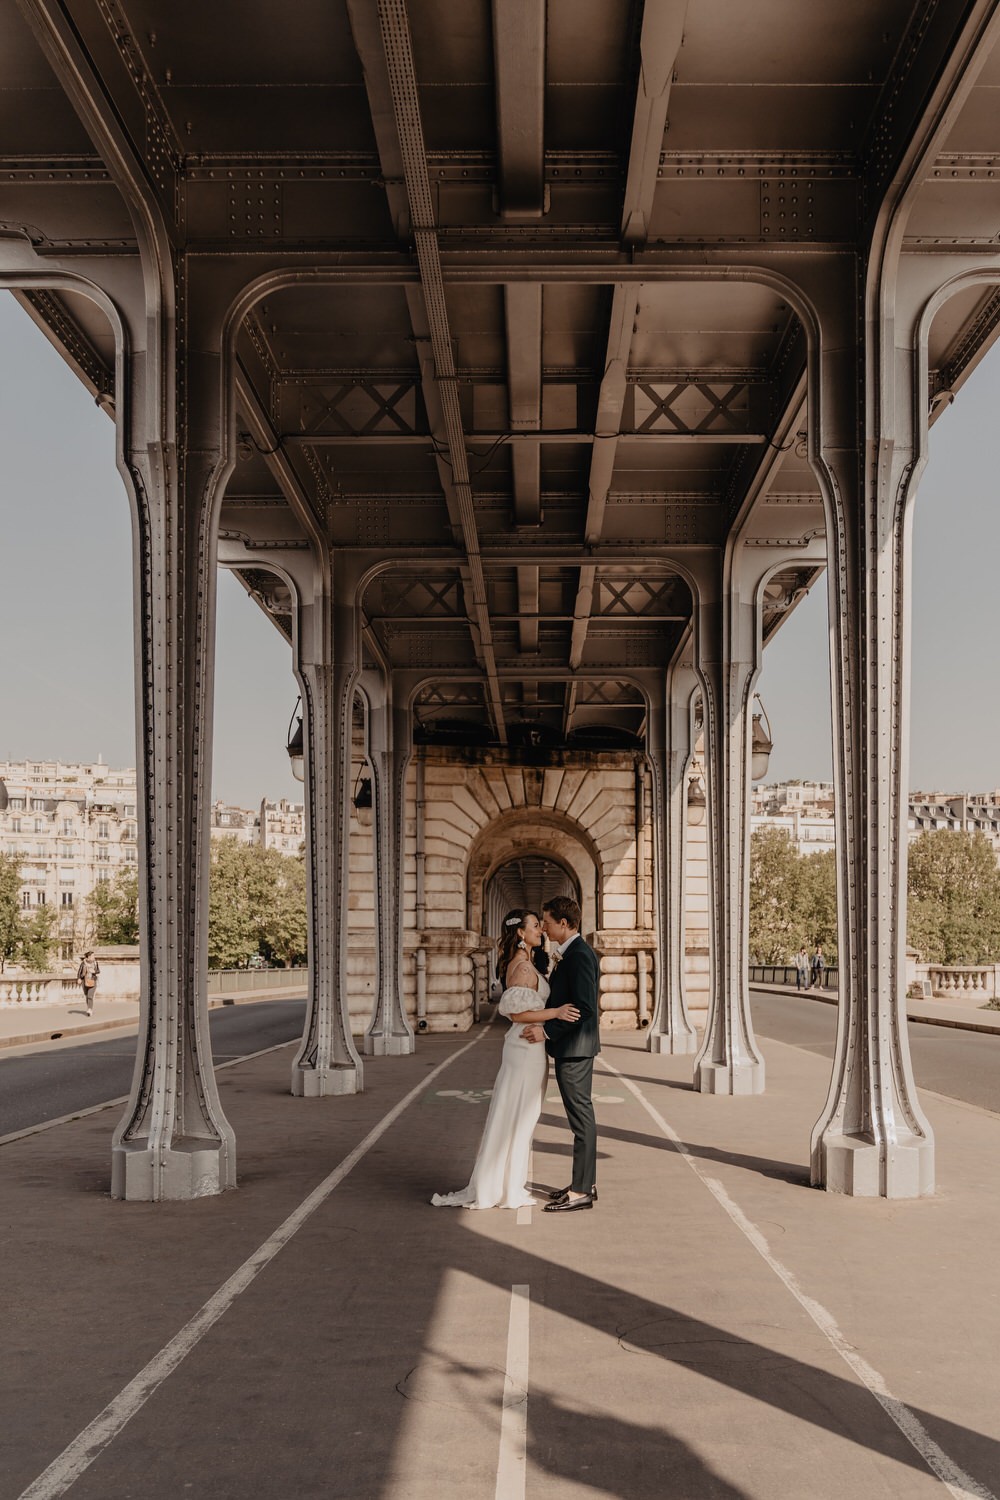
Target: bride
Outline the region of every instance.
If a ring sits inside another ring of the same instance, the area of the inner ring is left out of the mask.
[[[523,1207],[535,1202],[526,1188],[531,1139],[541,1112],[547,1081],[547,1058],[544,1046],[527,1041],[522,1034],[522,1025],[552,1020],[577,1021],[580,1013],[573,1004],[553,1009],[542,1008],[549,995],[549,984],[535,969],[530,954],[543,938],[537,914],[519,909],[506,915],[498,945],[498,977],[505,987],[497,1009],[512,1022],[504,1041],[503,1053],[479,1150],[469,1183],[461,1190],[431,1197],[433,1206],[459,1206],[477,1209]]]

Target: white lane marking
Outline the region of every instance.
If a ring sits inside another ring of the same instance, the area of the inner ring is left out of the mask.
[[[518,1226],[530,1226],[532,1222],[532,1205],[526,1205],[516,1210],[516,1222]],[[532,1147],[529,1151],[528,1174],[528,1181],[533,1187],[535,1179],[534,1174],[534,1153]]]
[[[637,1099],[690,1168],[711,1193],[758,1253],[779,1278],[836,1351],[880,1405],[955,1500],[996,1500],[996,1496],[968,1474],[935,1442],[914,1412],[890,1392],[882,1375],[860,1355],[845,1337],[832,1315],[801,1288],[793,1272],[774,1256],[765,1237],[734,1201],[720,1182],[702,1172],[686,1143],[649,1102],[635,1083],[623,1075],[602,1057],[600,1061]]]
[[[78,1120],[112,1107],[125,1105],[130,1097],[126,1095],[101,1102],[92,1106],[73,1111],[63,1116],[50,1119],[0,1137],[0,1147],[10,1143],[57,1126]],[[242,1054],[230,1061],[214,1063],[214,1071],[216,1072],[265,1055],[276,1050],[298,1044],[298,1038],[287,1042],[274,1045],[249,1054]]]
[[[18,1500],[53,1500],[66,1492],[78,1477],[87,1469],[232,1305],[400,1116],[442,1072],[482,1040],[489,1030],[488,1023],[480,1034],[429,1072],[302,1202],[144,1368],[21,1494]]]
[[[495,1500],[524,1500],[526,1489],[527,1409],[529,1370],[529,1285],[516,1283],[511,1289],[511,1300]]]

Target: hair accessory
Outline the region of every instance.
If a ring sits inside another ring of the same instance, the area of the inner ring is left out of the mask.
[[[504,923],[505,928],[515,928],[521,926],[524,918],[520,915],[516,915],[507,918]]]

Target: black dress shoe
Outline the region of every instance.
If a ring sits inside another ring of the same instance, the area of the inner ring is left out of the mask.
[[[572,1190],[571,1186],[548,1193],[549,1199],[553,1202],[560,1201],[567,1198]],[[595,1204],[598,1200],[598,1192],[595,1184],[592,1188],[589,1196]]]
[[[568,1196],[550,1202],[544,1206],[543,1212],[558,1212],[591,1209],[594,1204],[594,1199],[588,1195],[577,1198],[572,1198]]]

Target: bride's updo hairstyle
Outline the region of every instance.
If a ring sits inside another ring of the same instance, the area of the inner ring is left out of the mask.
[[[500,983],[504,985],[508,967],[516,952],[520,941],[519,932],[528,917],[539,915],[527,909],[514,909],[503,918],[501,933],[497,943],[498,957],[497,971]]]

